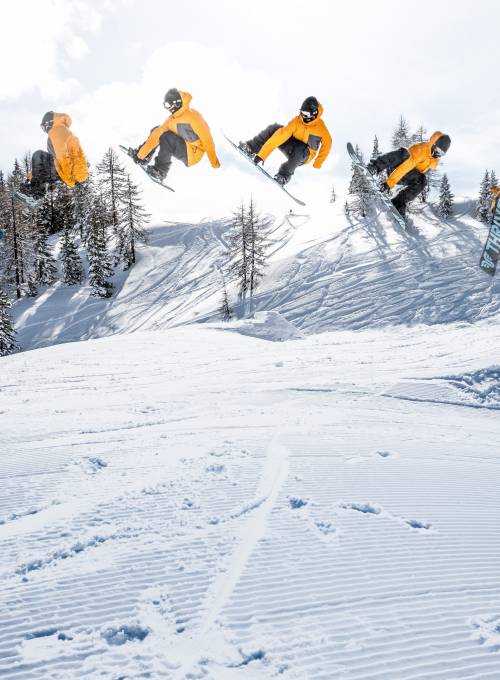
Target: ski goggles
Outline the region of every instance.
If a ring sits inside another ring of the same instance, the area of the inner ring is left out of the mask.
[[[444,156],[446,152],[439,147],[438,148],[437,146],[433,148],[432,153],[432,157],[436,158],[440,158]]]
[[[180,99],[175,99],[177,100],[169,101],[164,101],[164,107],[172,113],[173,113],[180,109],[182,105],[182,100]]]
[[[317,115],[318,115],[318,111],[305,111],[301,110],[300,113],[301,116],[303,121],[307,123],[307,122],[311,122],[316,119]]]

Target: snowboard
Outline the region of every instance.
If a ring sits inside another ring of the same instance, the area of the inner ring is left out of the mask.
[[[254,167],[270,180],[277,186],[286,194],[299,205],[304,206],[307,204],[294,196],[283,186],[279,182],[275,180],[273,176],[264,169],[260,164],[258,165],[254,163],[252,158],[248,155],[237,145],[229,138],[223,133],[225,138],[233,148],[245,158]]]
[[[123,145],[119,145],[120,150],[132,159],[136,165],[140,167],[150,180],[159,185],[175,193],[175,189],[154,178],[147,173],[146,166],[140,164],[135,161],[135,151],[131,148]]]
[[[405,230],[408,228],[405,220],[401,214],[397,210],[394,206],[388,194],[381,191],[379,188],[376,177],[371,174],[356,153],[351,143],[347,142],[347,150],[354,164],[368,181],[375,194],[380,200],[393,220],[400,227]]]
[[[479,265],[481,269],[492,276],[495,274],[500,254],[500,200],[497,200],[488,236],[480,260]]]

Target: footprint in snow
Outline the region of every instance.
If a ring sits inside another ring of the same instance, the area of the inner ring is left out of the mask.
[[[494,616],[478,617],[471,620],[470,622],[474,630],[472,637],[476,640],[491,651],[496,652],[500,651],[500,616]]]
[[[138,641],[141,642],[146,638],[151,631],[149,628],[145,628],[136,623],[132,625],[125,625],[118,627],[110,627],[101,632],[101,637],[110,645],[120,646],[130,642]]]
[[[352,510],[366,514],[380,515],[382,512],[382,507],[368,503],[361,504],[357,503],[341,503],[340,507],[347,510]]]

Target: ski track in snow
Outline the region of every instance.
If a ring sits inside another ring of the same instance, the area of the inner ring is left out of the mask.
[[[31,309],[23,302],[14,308],[25,348],[99,336],[88,342],[63,344],[2,359],[0,477],[0,678],[11,680],[131,679],[202,680],[497,680],[500,676],[499,494],[500,458],[499,282],[480,273],[476,261],[485,229],[467,215],[470,205],[462,204],[449,224],[440,222],[429,207],[414,216],[412,234],[399,233],[381,216],[351,223],[330,211],[331,231],[318,231],[318,217],[288,215],[274,224],[272,264],[256,299],[257,317],[223,325],[216,319],[227,224],[211,219],[200,225],[175,224],[154,228],[135,268],[121,278],[114,299],[100,302],[60,286],[41,295]]]

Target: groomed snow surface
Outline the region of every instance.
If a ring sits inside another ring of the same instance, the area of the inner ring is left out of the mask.
[[[223,220],[155,226],[135,268],[116,277],[117,293],[111,300],[98,301],[84,288],[49,288],[33,303],[22,301],[13,310],[25,352],[1,360],[0,539],[0,678],[41,680],[166,678],[172,680],[500,680],[500,283],[479,271],[477,262],[487,230],[469,217],[470,205],[462,201],[453,220],[441,223],[430,206],[413,218],[412,234],[400,233],[383,216],[349,224],[336,206],[319,214],[285,214],[275,221],[272,262],[255,301],[256,315],[225,324],[217,320],[227,225]]]

